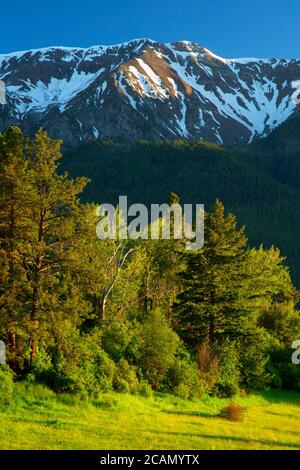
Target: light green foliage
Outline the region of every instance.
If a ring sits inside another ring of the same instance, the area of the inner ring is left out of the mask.
[[[13,395],[14,386],[13,379],[13,373],[11,369],[7,366],[3,365],[0,365],[0,404],[8,405],[12,401]]]
[[[140,355],[139,348],[140,338],[139,340],[140,327],[137,323],[126,321],[118,321],[116,320],[108,322],[103,326],[101,338],[102,346],[114,361],[118,362],[124,357],[132,361],[136,362]]]
[[[201,380],[199,376],[199,371],[196,363],[191,361],[184,358],[176,358],[173,366],[171,370],[171,379],[172,387],[171,391],[176,395],[183,398],[187,399],[191,399],[196,398],[202,396],[205,390],[205,384]]]
[[[300,318],[299,311],[295,310],[295,301],[288,301],[284,302],[271,304],[269,308],[262,311],[259,320],[259,324],[267,330],[273,337],[278,339],[284,345],[290,346],[296,338],[300,338]]]
[[[180,340],[172,330],[168,322],[161,312],[157,309],[148,313],[148,317],[142,325],[141,334],[141,353],[140,364],[145,377],[153,387],[154,389],[158,389],[167,371],[172,365],[175,359],[175,354]]]
[[[59,341],[48,347],[48,357],[43,353],[37,354],[37,362],[33,364],[37,380],[45,383],[57,392],[68,391],[81,394],[87,394],[96,396],[102,391],[112,390],[115,367],[114,363],[100,346],[100,334],[96,331],[91,334],[82,334],[76,329],[66,322],[64,330],[60,332]],[[41,367],[40,354],[42,358],[43,363]]]
[[[241,377],[240,370],[240,355],[235,342],[230,342],[227,340],[223,345],[219,347],[218,356],[220,361],[219,364],[218,378],[215,384],[215,392],[218,396],[223,397],[230,397],[238,394],[240,390]]]
[[[135,394],[139,392],[140,385],[136,374],[136,370],[134,366],[130,365],[126,360],[127,359],[122,358],[117,365],[116,370],[114,382],[114,388],[118,391],[122,392],[124,391],[129,393],[133,393]]]
[[[267,346],[268,336],[265,330],[256,327],[254,330],[250,331],[248,336],[244,337],[242,341],[237,342],[239,350],[241,378],[241,384],[248,389],[265,389],[270,383],[271,375],[267,372],[266,365],[268,361],[268,355]]]

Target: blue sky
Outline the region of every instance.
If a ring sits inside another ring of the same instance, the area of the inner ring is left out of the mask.
[[[8,2],[1,2],[0,13],[0,53],[57,45],[86,47],[90,45],[120,43],[134,38],[147,37],[164,42],[170,42],[176,40],[190,40],[201,44],[223,57],[275,57],[300,58],[300,0],[195,0],[191,1],[185,0],[139,0],[97,0],[74,1],[68,0],[15,0]]]

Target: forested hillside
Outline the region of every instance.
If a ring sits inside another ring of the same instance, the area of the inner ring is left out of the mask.
[[[245,156],[251,165],[271,175],[278,181],[296,188],[300,188],[300,117],[298,112],[298,115],[288,120],[275,130],[266,138],[258,141],[251,145],[239,147],[239,150],[244,158]]]
[[[92,181],[86,187],[82,196],[82,201],[109,202],[117,202],[119,195],[127,195],[130,202],[142,202],[148,204],[165,202],[172,191],[177,193],[185,203],[204,203],[209,210],[217,197],[224,202],[226,209],[237,214],[239,223],[247,225],[247,234],[252,245],[258,246],[262,243],[268,247],[275,243],[287,258],[296,285],[300,285],[300,249],[298,241],[300,237],[300,192],[297,187],[297,172],[300,168],[297,158],[297,144],[293,148],[296,153],[287,153],[282,157],[283,150],[273,151],[279,136],[283,142],[289,142],[291,132],[295,137],[293,141],[297,142],[297,130],[292,121],[285,124],[266,139],[245,148],[235,150],[204,142],[189,143],[181,141],[159,143],[141,142],[130,145],[108,142],[99,142],[81,146],[64,154],[62,162],[62,169],[67,170],[72,177],[86,175]],[[287,176],[280,169],[282,165]],[[269,149],[268,155],[265,149]]]

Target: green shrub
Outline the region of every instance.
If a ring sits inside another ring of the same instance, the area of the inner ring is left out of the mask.
[[[38,381],[44,383],[57,392],[67,392],[74,393],[84,396],[88,395],[96,397],[103,391],[111,390],[115,373],[115,364],[109,357],[106,352],[101,349],[100,342],[100,332],[96,331],[92,334],[80,334],[79,330],[75,329],[72,325],[68,324],[60,339],[62,343],[48,348],[48,350],[39,354],[34,365],[34,373]]]
[[[139,381],[137,374],[136,368],[128,363],[126,359],[122,358],[117,365],[115,371],[114,382],[113,382],[115,390],[121,393],[127,393],[138,394],[147,397],[153,396],[152,387],[144,380]]]
[[[271,377],[267,370],[268,355],[266,351],[270,340],[268,333],[260,328],[254,328],[251,334],[242,337],[242,339],[236,344],[239,350],[240,362],[241,382],[246,389],[259,389],[263,390],[267,388],[270,383]]]
[[[102,334],[101,343],[103,348],[114,361],[117,362],[123,357],[132,360],[136,360],[138,355],[138,347],[137,345],[139,336],[137,333],[137,327],[133,323],[126,321],[112,321],[104,325],[102,330]]]
[[[153,396],[153,392],[151,386],[145,381],[141,381],[139,388],[139,393],[140,395],[148,398]]]
[[[127,359],[122,358],[117,365],[115,371],[114,383],[114,387],[117,391],[125,393],[131,393],[135,394],[139,393],[140,385],[136,374],[136,370],[134,366],[130,365],[126,360]]]
[[[173,390],[174,395],[175,395],[181,398],[187,399],[191,398],[190,395],[190,388],[187,384],[183,383],[178,384]]]
[[[196,363],[192,362],[188,359],[184,358],[177,358],[175,361],[173,366],[170,370],[168,375],[170,384],[170,391],[176,395],[182,398],[190,399],[194,398],[199,397],[205,392],[205,386],[204,382],[200,378],[198,368]]]
[[[2,404],[7,405],[11,403],[13,396],[14,385],[13,380],[13,373],[9,367],[4,365],[0,365],[0,404]]]
[[[33,373],[38,373],[36,372],[46,370],[50,368],[51,368],[52,364],[50,355],[48,354],[46,350],[41,347],[38,347],[36,351],[33,364],[34,366]]]
[[[214,389],[214,393],[220,397],[231,397],[239,393],[240,389],[240,373],[239,358],[239,354],[236,348],[236,343],[227,341],[219,349],[218,353],[219,359],[219,370],[218,377]]]
[[[142,326],[141,335],[141,353],[140,364],[144,377],[154,389],[159,389],[164,377],[169,369],[173,364],[175,359],[175,354],[177,350],[179,342],[179,338],[171,328],[167,320],[160,311],[157,309],[149,313],[148,317]]]
[[[121,378],[118,378],[117,382],[116,380],[115,389],[116,391],[122,393],[130,393],[130,387],[127,381]]]

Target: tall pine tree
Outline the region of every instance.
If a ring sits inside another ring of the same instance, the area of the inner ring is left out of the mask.
[[[288,272],[282,265],[282,259],[278,250],[248,249],[244,228],[237,228],[236,217],[232,214],[225,215],[223,204],[217,200],[211,213],[205,214],[205,240],[203,248],[196,252],[189,252],[185,254],[186,268],[180,275],[183,285],[183,290],[178,296],[177,301],[174,306],[174,315],[177,328],[183,338],[188,344],[195,346],[207,341],[212,345],[217,341],[222,341],[226,338],[234,339],[249,335],[254,336],[258,317],[263,306],[269,305],[273,298],[283,290],[285,285],[290,289],[291,284]]]

